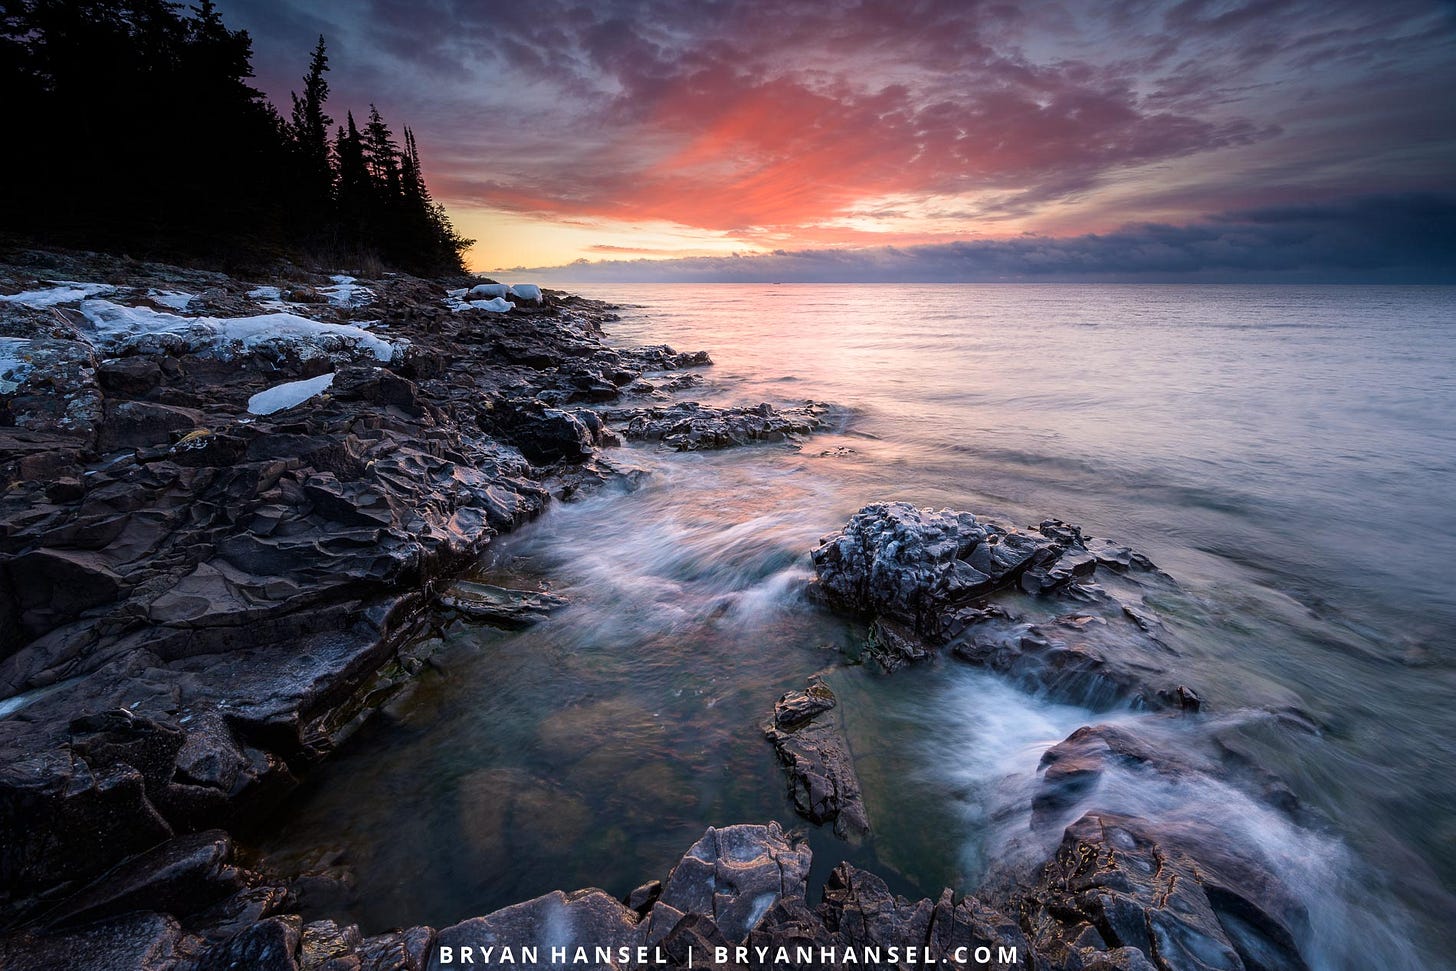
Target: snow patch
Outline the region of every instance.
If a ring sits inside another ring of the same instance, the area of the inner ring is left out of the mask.
[[[341,275],[335,275],[330,278],[334,281],[335,286],[319,288],[319,292],[327,296],[332,305],[345,308],[363,306],[373,301],[375,294],[371,289],[357,283],[356,277]]]
[[[515,309],[515,304],[506,300],[502,297],[496,297],[492,299],[481,301],[475,301],[469,304],[469,306],[475,308],[493,312],[507,312]]]
[[[506,284],[494,283],[483,283],[470,288],[465,298],[471,300],[478,299],[503,298],[508,296],[510,288]]]
[[[527,284],[516,284],[509,287],[509,296],[526,301],[539,303],[542,299],[542,293],[539,285]]]
[[[11,295],[0,295],[0,302],[12,302],[36,309],[43,309],[60,304],[79,301],[99,294],[115,292],[115,287],[106,284],[65,281],[48,281],[54,284],[51,288],[27,291]]]
[[[267,415],[293,407],[321,393],[332,385],[334,374],[329,373],[308,379],[282,383],[251,396],[247,405],[248,412],[257,415]]]
[[[155,303],[178,311],[185,310],[195,295],[172,291],[160,291],[150,288],[147,293],[148,298]]]
[[[408,342],[391,343],[358,326],[318,322],[285,311],[241,318],[183,317],[142,307],[125,307],[104,299],[91,299],[81,303],[81,312],[91,322],[103,344],[116,347],[149,335],[173,335],[187,341],[194,351],[210,350],[225,359],[239,350],[249,350],[268,343],[303,345],[302,349],[330,352],[351,346],[371,352],[380,362],[390,362]]]
[[[281,287],[268,285],[263,285],[250,290],[246,295],[249,299],[258,300],[281,301],[282,297]]]

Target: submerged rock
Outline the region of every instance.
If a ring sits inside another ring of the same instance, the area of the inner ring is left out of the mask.
[[[567,605],[567,600],[545,592],[515,590],[469,580],[456,580],[445,586],[438,594],[438,600],[441,605],[455,610],[469,618],[511,628],[530,626],[543,620],[551,611]]]

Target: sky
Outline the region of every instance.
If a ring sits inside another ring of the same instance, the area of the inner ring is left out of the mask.
[[[220,0],[226,21],[253,34],[257,83],[283,109],[319,33],[328,41],[334,116],[376,103],[389,122],[414,128],[431,189],[474,245],[466,260],[477,271],[508,270],[563,280],[745,280],[1286,279],[1456,282],[1456,2],[1432,0],[1101,0],[1097,3],[954,0],[533,0]]]

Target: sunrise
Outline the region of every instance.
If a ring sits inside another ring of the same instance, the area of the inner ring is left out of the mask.
[[[1444,0],[1110,0],[1106,3],[901,1],[7,0],[0,12],[0,568],[0,971],[861,971],[1456,971],[1456,333],[1456,7]]]
[[[1440,3],[1124,3],[1109,5],[942,3],[323,4],[228,0],[222,8],[257,40],[259,82],[277,100],[297,85],[298,55],[321,33],[331,38],[336,97],[347,101],[389,78],[380,107],[419,130],[433,189],[475,244],[466,261],[477,270],[801,251],[873,249],[1037,237],[1066,240],[1146,225],[1177,227],[1218,225],[1220,241],[1235,248],[1277,247],[1284,229],[1307,241],[1317,220],[1354,235],[1387,232],[1394,253],[1365,253],[1371,275],[1413,263],[1432,276],[1449,270],[1452,241],[1441,238],[1439,254],[1401,251],[1396,226],[1434,206],[1449,214],[1456,131],[1449,93],[1456,85],[1452,9]],[[670,278],[742,278],[710,261],[659,271]],[[978,259],[935,268],[938,280],[983,275]],[[592,278],[648,278],[652,270],[630,265],[595,270]],[[1349,206],[1379,196],[1386,220],[1361,221]],[[1309,253],[1294,269],[1317,276],[1326,269]],[[1165,241],[1142,229],[1150,242],[1191,248],[1193,239]],[[1212,253],[1202,271],[1230,272]],[[760,263],[766,283],[782,260]]]

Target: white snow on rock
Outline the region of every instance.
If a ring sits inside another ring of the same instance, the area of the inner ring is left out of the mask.
[[[268,285],[262,285],[250,290],[246,295],[249,299],[258,300],[281,301],[282,297],[281,287]]]
[[[267,415],[293,407],[321,393],[332,385],[334,373],[327,373],[313,378],[282,383],[251,396],[247,405],[248,412],[257,415]]]
[[[172,291],[160,291],[153,289],[148,289],[147,296],[155,303],[176,310],[185,310],[195,295]]]
[[[141,307],[126,307],[101,298],[82,301],[81,312],[92,324],[102,345],[114,349],[150,335],[172,335],[186,341],[194,352],[209,351],[225,359],[240,350],[250,350],[264,344],[294,345],[306,353],[341,351],[350,346],[371,352],[378,361],[389,362],[408,342],[390,342],[358,326],[319,322],[284,311],[242,318],[184,317]]]
[[[373,291],[357,282],[355,277],[342,275],[335,275],[330,278],[334,281],[334,286],[319,288],[319,292],[327,296],[331,304],[340,307],[354,307],[363,306],[373,301],[375,295]]]
[[[465,296],[469,300],[497,298],[507,297],[510,289],[506,284],[494,283],[482,283],[471,288]]]
[[[477,309],[481,309],[493,312],[507,312],[515,309],[515,304],[506,300],[502,297],[497,297],[489,300],[479,301],[475,301],[469,304],[469,306]]]
[[[532,302],[541,302],[542,298],[542,293],[539,285],[527,284],[515,284],[509,287],[509,296],[522,300]]]
[[[36,309],[42,309],[64,303],[73,302],[97,295],[114,291],[115,287],[106,284],[63,281],[50,281],[55,285],[49,288],[24,292],[11,295],[0,295],[0,301],[16,303]]]
[[[0,337],[0,394],[7,394],[16,390],[25,380],[32,368],[30,362],[25,356],[31,342],[24,339],[9,337]]]

